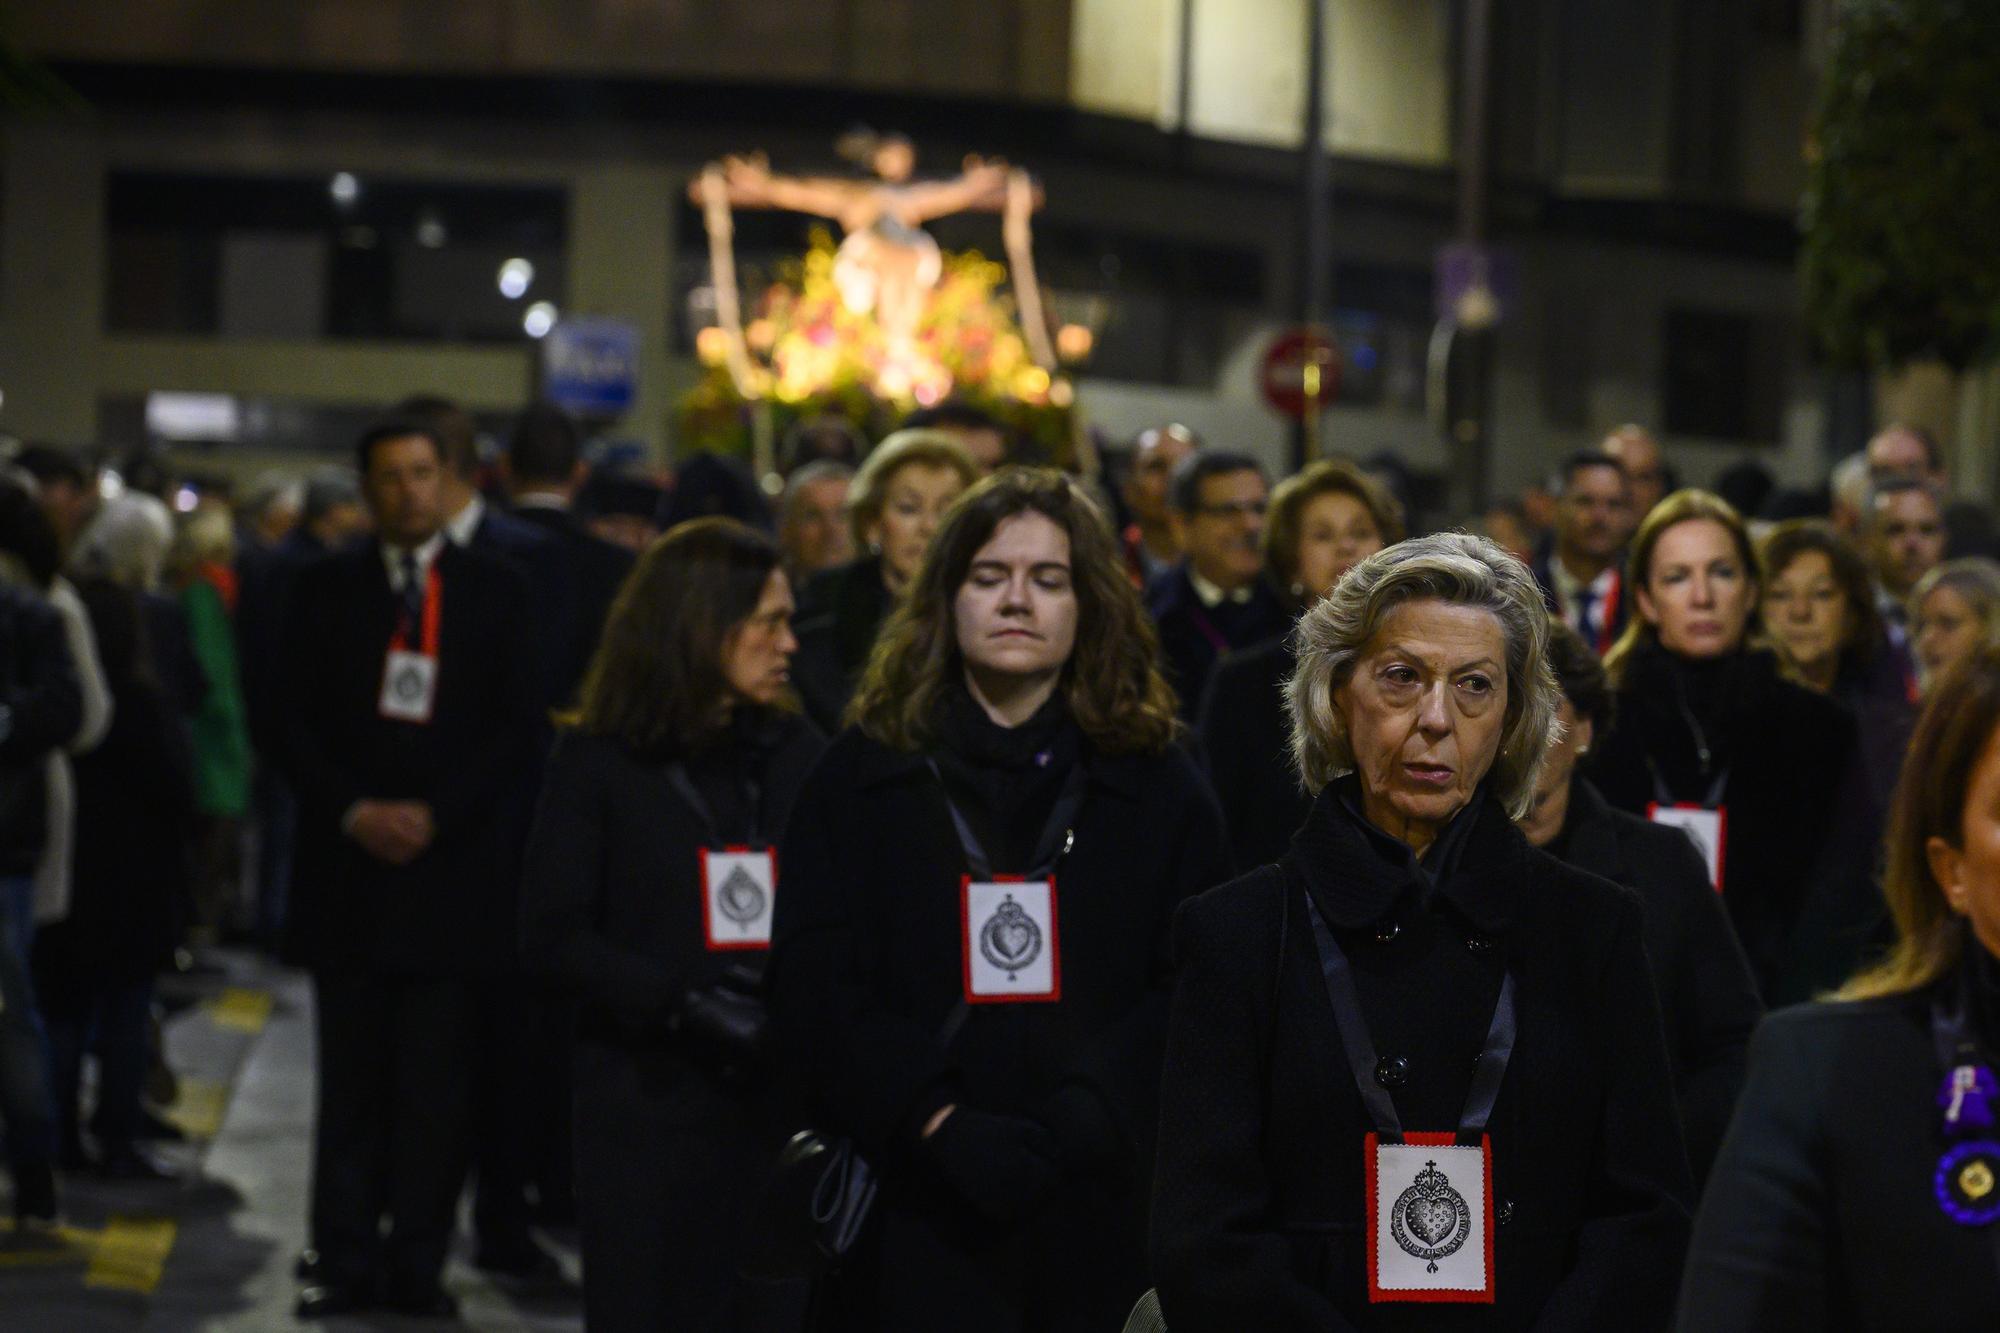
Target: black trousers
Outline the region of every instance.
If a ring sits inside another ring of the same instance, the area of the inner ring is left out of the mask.
[[[465,1174],[470,1081],[476,1032],[474,989],[467,981],[350,973],[315,973],[319,1082],[311,1211],[312,1241],[327,1281],[417,1295],[437,1286],[454,1225],[457,1201]]]
[[[477,993],[477,1066],[473,1078],[473,1132],[475,1148],[474,1224],[480,1257],[502,1262],[528,1253],[532,1243],[526,1188],[532,1172],[540,1063],[546,1059],[545,1014],[541,998],[528,979],[519,975],[480,982]]]

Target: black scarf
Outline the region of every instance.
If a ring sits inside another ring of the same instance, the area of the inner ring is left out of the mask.
[[[1060,689],[1023,724],[1009,729],[994,722],[960,680],[947,688],[938,717],[938,743],[932,752],[951,800],[962,812],[998,873],[1026,873],[1049,814],[1073,765],[1083,761],[1083,742]]]

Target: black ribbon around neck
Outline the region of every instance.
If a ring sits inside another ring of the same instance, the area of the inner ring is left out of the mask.
[[[1037,840],[1033,861],[1022,877],[1026,879],[1046,879],[1073,841],[1073,823],[1083,803],[1087,785],[1086,763],[1080,757],[1073,762]],[[936,760],[926,760],[932,772],[937,778],[970,873],[976,881],[989,882],[995,879],[995,868],[961,808],[952,798]]]
[[[665,773],[668,782],[687,805],[703,828],[710,848],[718,848],[731,844],[721,834],[712,807],[699,791],[684,763],[676,759],[666,766]],[[747,807],[751,811],[752,827],[749,845],[759,850],[769,846],[769,842],[764,833],[764,806],[761,786],[753,780],[745,780],[744,787]]]
[[[1349,961],[1310,893],[1305,893],[1326,988],[1356,1088],[1382,1142],[1402,1143],[1404,1132],[1392,1095],[1374,1079],[1377,1056]],[[1463,1146],[1478,1146],[1492,1114],[1516,1042],[1517,1022],[1514,975],[1506,971],[1457,1129],[1457,1142]]]

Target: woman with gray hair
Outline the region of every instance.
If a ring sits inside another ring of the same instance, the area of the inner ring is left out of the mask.
[[[1315,803],[1285,858],[1188,902],[1176,920],[1177,979],[1166,1058],[1151,1250],[1166,1322],[1176,1333],[1417,1327],[1422,1302],[1466,1305],[1462,1323],[1485,1328],[1665,1328],[1685,1247],[1690,1187],[1635,899],[1532,848],[1511,820],[1530,804],[1561,696],[1547,661],[1548,614],[1527,568],[1489,541],[1455,532],[1402,542],[1358,563],[1298,625],[1298,665],[1287,688],[1295,764]]]

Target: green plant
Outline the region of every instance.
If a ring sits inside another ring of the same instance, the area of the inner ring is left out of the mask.
[[[1847,368],[1894,368],[1917,360],[1938,359],[1959,371],[1991,355],[2000,326],[2000,251],[1992,232],[2000,215],[2000,4],[1992,0],[1838,0],[1834,42],[1808,143],[1809,179],[1801,217],[1805,236],[1800,268],[1810,323],[1832,362]]]

